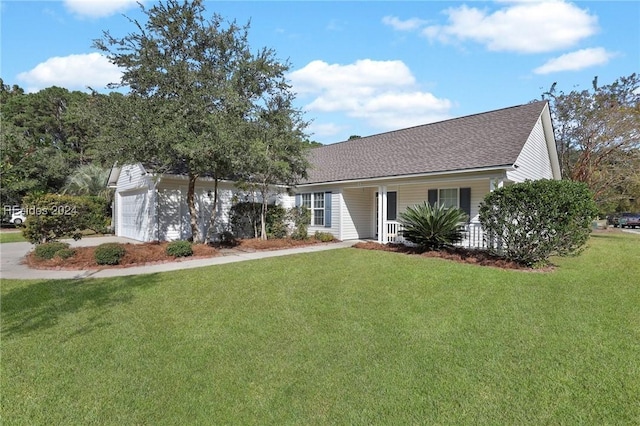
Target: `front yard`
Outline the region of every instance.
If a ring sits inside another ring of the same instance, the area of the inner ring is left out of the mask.
[[[2,386],[1,413],[4,424],[572,424],[638,424],[640,413],[640,237],[611,232],[593,235],[583,256],[556,260],[557,268],[550,272],[524,272],[460,264],[451,261],[377,251],[344,249],[145,276],[94,280],[2,281]]]
[[[19,242],[23,242],[27,241],[23,236],[21,230],[6,230],[2,229],[4,230],[0,230],[0,244],[5,243]]]

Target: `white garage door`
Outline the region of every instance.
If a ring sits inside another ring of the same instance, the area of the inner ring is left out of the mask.
[[[147,189],[143,190],[121,193],[119,198],[120,204],[119,231],[118,235],[124,237],[142,241],[145,240],[146,229],[148,222]]]

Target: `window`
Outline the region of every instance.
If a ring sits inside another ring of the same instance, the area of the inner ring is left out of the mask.
[[[309,224],[313,226],[318,226],[331,227],[331,192],[318,192],[314,193],[307,193],[299,194],[299,199],[296,200],[297,205],[306,207],[311,213],[311,218]]]
[[[449,208],[453,207],[462,209],[471,219],[471,188],[465,188],[428,189],[428,203],[433,206],[439,204]]]
[[[324,208],[325,210],[324,201],[324,195],[323,191],[318,193],[313,193],[313,211],[312,213],[314,226],[324,226]]]
[[[451,189],[439,189],[439,198],[438,203],[443,206],[447,208],[455,208],[459,207],[458,189],[456,187]]]
[[[308,193],[301,194],[302,205],[301,203],[301,205],[311,210],[311,198],[312,194]]]

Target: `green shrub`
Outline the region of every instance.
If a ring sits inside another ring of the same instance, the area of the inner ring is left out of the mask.
[[[324,242],[330,242],[334,240],[334,235],[328,232],[324,232],[316,231],[314,235],[314,238],[319,241]]]
[[[221,244],[227,246],[234,246],[238,244],[238,242],[233,233],[229,231],[223,231],[219,236],[220,245]]]
[[[37,258],[46,260],[51,259],[56,256],[56,254],[62,250],[69,249],[69,244],[62,242],[50,242],[37,245],[34,250],[34,253]]]
[[[481,204],[479,217],[491,251],[508,259],[530,266],[547,264],[550,257],[554,255],[563,256],[579,253],[589,237],[592,219],[597,216],[597,208],[591,193],[585,184],[572,181],[539,180],[520,183],[503,187],[487,195]]]
[[[108,206],[106,200],[98,197],[84,196],[75,196],[51,194],[31,194],[23,199],[23,207],[27,215],[23,232],[26,239],[35,244],[43,243],[56,240],[62,237],[70,237],[76,240],[81,239],[83,230],[90,229],[97,231],[102,230],[108,225]]]
[[[103,197],[95,196],[83,196],[78,198],[83,199],[87,206],[87,212],[84,218],[84,226],[85,228],[101,234],[109,233],[109,225],[111,220],[110,207],[110,202]]]
[[[187,257],[193,255],[193,251],[191,243],[188,241],[178,240],[180,241],[173,241],[168,244],[166,249],[166,253],[171,256],[178,257]]]
[[[105,243],[96,247],[94,254],[94,258],[99,265],[117,265],[125,254],[125,248],[121,244],[115,243]]]
[[[410,207],[404,212],[399,214],[400,222],[404,228],[400,234],[408,241],[416,245],[423,250],[434,250],[453,245],[462,240],[463,236],[461,226],[467,219],[466,213],[458,208],[447,208],[441,205],[432,206],[426,202]]]
[[[229,219],[233,234],[241,238],[248,238],[257,237],[260,227],[260,220],[261,204],[259,203],[247,202],[238,202],[232,206],[229,212]]]
[[[262,223],[261,222],[261,216],[262,204],[253,202],[239,202],[232,206],[229,213],[229,218],[233,234],[241,238],[259,237]],[[286,211],[283,207],[276,205],[269,205],[267,211],[265,223],[268,238],[283,238],[287,236]]]
[[[289,210],[287,214],[288,218],[294,225],[294,230],[291,235],[291,238],[297,240],[306,240],[308,237],[308,226],[310,222],[311,218],[311,213],[309,209],[303,206],[295,207]]]
[[[278,239],[285,238],[288,232],[286,220],[286,210],[282,206],[276,205],[269,205],[267,210],[266,219],[266,227],[267,235],[269,239]]]
[[[62,259],[68,259],[72,257],[76,254],[76,250],[70,248],[66,248],[60,250],[55,253],[55,256],[59,257]]]

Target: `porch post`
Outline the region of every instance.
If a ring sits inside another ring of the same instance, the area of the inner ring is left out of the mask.
[[[378,189],[378,221],[378,243],[386,243],[387,239],[386,226],[387,194],[387,190],[386,186],[379,186]]]

